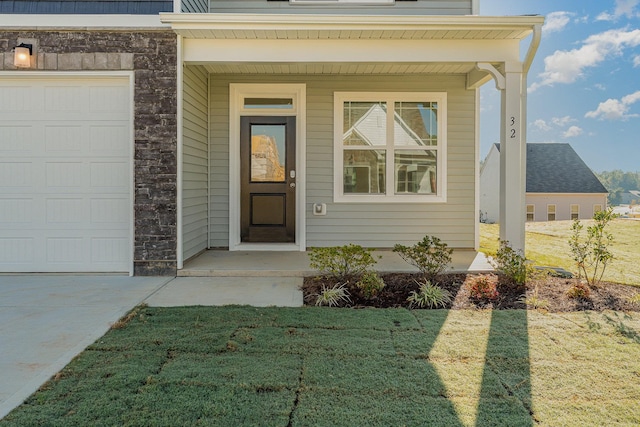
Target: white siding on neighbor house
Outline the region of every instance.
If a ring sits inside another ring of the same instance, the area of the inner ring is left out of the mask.
[[[571,220],[571,205],[575,204],[579,205],[579,219],[592,219],[594,212],[594,205],[600,204],[605,210],[607,201],[607,194],[559,194],[537,193],[526,193],[526,205],[534,205],[535,213],[534,221],[547,221],[547,205],[556,205],[556,221],[567,220]]]
[[[197,13],[207,13],[209,5],[209,0],[182,0],[181,10],[182,12]]]
[[[397,1],[390,5],[351,5],[343,4],[339,6],[332,4],[318,4],[314,5],[292,4],[287,1],[247,0],[210,0],[210,12],[221,13],[275,13],[298,14],[355,14],[378,15],[467,15],[473,14],[472,5],[472,0],[433,0]]]
[[[441,237],[453,248],[473,248],[475,243],[475,224],[477,220],[474,179],[477,160],[474,135],[475,125],[475,91],[465,90],[465,76],[327,76],[243,76],[211,75],[210,109],[211,165],[211,220],[212,224],[210,246],[215,247],[228,247],[228,131],[228,103],[229,83],[305,83],[307,90],[307,128],[306,195],[307,247],[340,245],[353,242],[368,247],[388,248],[397,243],[413,243],[427,234]],[[333,203],[333,95],[337,91],[448,92],[448,183],[446,203],[414,204]],[[314,216],[311,211],[313,203],[326,203],[327,216]]]
[[[480,213],[482,221],[488,223],[497,223],[499,220],[499,208],[500,198],[499,194],[500,176],[500,154],[495,145],[492,145],[483,165],[480,174]]]
[[[207,248],[208,212],[208,143],[207,138],[208,116],[207,94],[208,88],[208,76],[201,66],[186,66],[184,70],[183,115],[183,172],[182,176],[183,184],[182,199],[183,207],[182,211],[183,229],[183,259],[187,259]]]

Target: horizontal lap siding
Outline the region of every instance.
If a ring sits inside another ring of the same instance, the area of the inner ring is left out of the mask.
[[[285,1],[249,0],[210,0],[210,11],[216,13],[254,13],[321,14],[357,14],[380,15],[408,14],[415,15],[472,15],[472,0],[432,0],[398,1],[393,5],[340,6],[330,5],[295,5]]]
[[[185,260],[195,255],[207,247],[207,231],[208,217],[207,206],[208,200],[207,183],[208,179],[207,112],[207,74],[201,67],[195,66],[185,67],[184,75],[183,118],[183,191],[182,195],[183,205],[182,211],[183,227],[183,256]]]
[[[228,82],[245,83],[305,83],[307,92],[307,127],[306,196],[307,246],[328,246],[355,243],[368,247],[391,247],[396,243],[413,243],[428,234],[442,238],[452,247],[473,249],[475,241],[475,172],[476,154],[474,133],[475,127],[475,91],[466,91],[464,76],[335,76],[325,77],[303,76],[243,76],[233,77],[212,75],[212,120],[218,123],[212,126],[212,200],[212,221],[218,233],[212,232],[211,246],[228,246]],[[333,203],[333,95],[334,91],[448,92],[448,195],[446,203],[432,204],[391,204]],[[313,203],[327,203],[327,216],[313,216],[311,210]]]
[[[229,99],[229,82],[228,78],[222,79],[215,75],[210,75],[210,136],[211,152],[210,175],[211,184],[210,215],[210,233],[209,238],[211,247],[228,247],[229,227]]]

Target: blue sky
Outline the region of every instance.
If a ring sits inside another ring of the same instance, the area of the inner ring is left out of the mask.
[[[528,142],[569,142],[591,169],[597,172],[616,169],[633,172],[640,171],[640,0],[480,0],[480,14],[491,16],[536,14],[546,16],[541,44],[528,76]],[[500,104],[499,93],[491,82],[481,88],[481,158],[485,157],[492,143],[499,142],[499,120]],[[523,56],[529,45],[528,38],[522,45]]]

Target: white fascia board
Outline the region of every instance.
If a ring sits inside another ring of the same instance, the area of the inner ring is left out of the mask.
[[[382,15],[342,15],[264,14],[218,14],[160,13],[160,20],[164,23],[171,24],[174,29],[244,29],[265,30],[269,29],[316,30],[350,29],[393,30],[476,30],[486,29],[501,30],[518,29],[523,30],[530,29],[535,25],[544,23],[544,16],[450,16],[428,15],[421,16],[409,15],[388,16]]]
[[[114,29],[133,28],[156,29],[165,29],[170,28],[170,25],[161,23],[159,15],[129,15],[121,14],[107,15],[79,14],[69,15],[39,14],[0,14],[0,27],[6,30],[44,30],[53,29],[57,30],[66,28],[73,29]]]
[[[346,40],[258,40],[236,39],[213,40],[207,39],[184,39],[184,61],[188,63],[234,62],[299,63],[340,62],[344,63],[365,62],[402,62],[406,63],[429,62],[499,62],[519,60],[519,40]]]

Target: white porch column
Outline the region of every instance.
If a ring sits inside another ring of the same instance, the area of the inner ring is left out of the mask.
[[[526,125],[523,121],[526,96],[523,86],[523,67],[521,62],[506,62],[505,67],[505,86],[501,94],[501,133],[500,156],[500,206],[499,211],[500,239],[509,241],[510,246],[514,249],[525,251],[525,212],[526,172]]]

